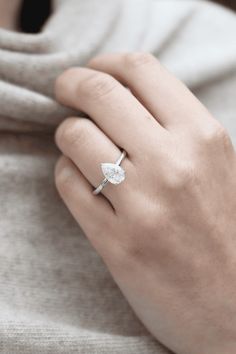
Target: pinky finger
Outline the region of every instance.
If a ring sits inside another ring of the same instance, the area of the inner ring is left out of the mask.
[[[56,186],[61,197],[70,211],[85,233],[95,248],[100,248],[99,245],[100,241],[102,244],[105,242],[104,238],[109,229],[107,222],[111,224],[115,221],[116,216],[112,207],[106,198],[102,195],[93,196],[92,192],[93,188],[82,174],[69,158],[61,156],[56,164],[55,173],[55,180]]]

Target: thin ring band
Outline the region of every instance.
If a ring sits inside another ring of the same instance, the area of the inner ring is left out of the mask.
[[[114,184],[118,184],[122,182],[125,178],[125,172],[122,168],[118,169],[121,171],[123,175],[122,174],[122,179],[118,182],[115,183],[110,180],[108,179],[110,178],[105,177],[98,187],[95,189],[94,189],[93,193],[94,195],[98,195],[104,188],[108,183],[109,182],[113,183]],[[120,166],[121,163],[126,156],[127,154],[125,150],[123,150],[120,156],[116,161],[114,164],[101,164],[102,166],[105,165],[109,165],[109,167],[114,166]]]

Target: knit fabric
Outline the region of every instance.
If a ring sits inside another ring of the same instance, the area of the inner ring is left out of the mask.
[[[232,138],[236,144],[236,17],[234,13],[207,2],[187,0],[54,0],[54,10],[41,32],[35,35],[23,34],[0,29],[0,272],[0,353],[7,354],[157,354],[171,353],[149,334],[134,314],[114,282],[102,261],[90,245],[80,228],[61,201],[55,188],[53,172],[58,153],[52,136],[56,126],[66,117],[76,113],[56,103],[54,97],[54,82],[58,74],[68,67],[85,65],[88,60],[98,53],[109,52],[146,51],[155,54],[164,65],[187,84],[190,88],[229,131]]]

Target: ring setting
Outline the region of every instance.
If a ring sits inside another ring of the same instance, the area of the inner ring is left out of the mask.
[[[100,193],[105,186],[109,183],[116,185],[117,185],[121,183],[125,180],[125,171],[120,165],[127,153],[123,150],[120,156],[116,162],[114,163],[101,163],[101,167],[103,175],[104,175],[104,179],[101,183],[93,192],[94,196]]]

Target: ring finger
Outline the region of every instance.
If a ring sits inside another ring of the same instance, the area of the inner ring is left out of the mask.
[[[91,120],[84,118],[68,118],[58,127],[56,134],[56,143],[65,156],[69,157],[79,169],[86,178],[91,184],[95,188],[101,183],[104,178],[101,168],[101,163],[106,162],[114,163],[120,156],[121,151]],[[132,164],[127,157],[122,162],[122,167],[126,172],[126,179],[118,186],[108,183],[102,191],[103,195],[110,201],[114,209],[118,209],[120,205],[126,202],[127,195],[127,189],[130,184],[128,179],[132,178]]]

